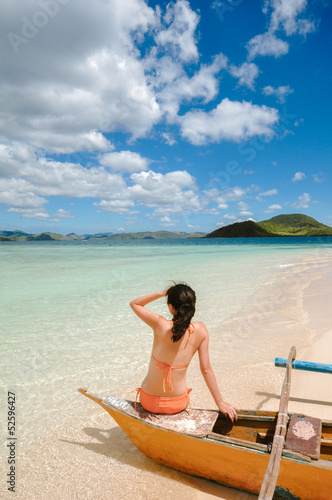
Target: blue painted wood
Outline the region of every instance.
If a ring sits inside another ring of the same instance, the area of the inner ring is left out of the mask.
[[[332,375],[332,364],[326,364],[310,362],[305,361],[293,360],[292,363],[292,367],[293,369],[309,371],[325,373],[331,373]],[[281,358],[275,358],[275,366],[282,367],[286,367],[287,359]]]

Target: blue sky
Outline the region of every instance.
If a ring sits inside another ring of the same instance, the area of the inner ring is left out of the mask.
[[[261,221],[282,213],[304,213],[332,226],[331,174],[332,160],[331,122],[332,50],[332,2],[328,0],[270,0],[262,1],[236,0],[163,2],[136,0],[27,0],[19,4],[5,0],[1,3],[0,146],[0,230],[20,229],[27,232],[89,233],[157,230],[209,232],[225,225],[250,218]]]

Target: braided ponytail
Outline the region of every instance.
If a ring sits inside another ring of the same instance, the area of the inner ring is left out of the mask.
[[[172,337],[173,342],[176,342],[180,340],[190,325],[191,320],[195,313],[196,294],[187,284],[176,284],[168,289],[167,294],[168,299],[167,302],[173,306],[175,310],[173,318]]]

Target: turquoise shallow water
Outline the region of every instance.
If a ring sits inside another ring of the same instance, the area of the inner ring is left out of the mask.
[[[137,296],[164,289],[171,285],[171,280],[187,282],[194,288],[198,297],[196,319],[204,321],[209,329],[214,352],[213,360],[217,371],[237,358],[246,364],[248,345],[241,343],[236,335],[224,334],[221,326],[232,321],[262,289],[280,278],[280,274],[305,259],[317,259],[332,252],[332,239],[314,239],[295,242],[294,238],[281,241],[265,239],[238,241],[212,240],[201,242],[193,240],[129,242],[117,242],[110,244],[66,244],[58,243],[4,244],[0,245],[1,310],[0,353],[1,397],[5,399],[8,390],[16,393],[18,427],[21,444],[27,443],[46,431],[49,426],[61,426],[65,418],[84,408],[84,403],[76,403],[76,387],[83,385],[94,391],[126,398],[130,397],[130,390],[138,386],[146,372],[152,339],[149,329],[134,316],[128,302]],[[158,301],[150,307],[162,314],[169,315],[164,301]],[[1,423],[7,420],[2,405]],[[254,330],[247,335],[256,335]]]

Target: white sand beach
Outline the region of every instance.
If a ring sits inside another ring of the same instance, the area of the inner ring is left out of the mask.
[[[49,429],[49,433],[36,440],[26,448],[19,449],[18,458],[17,498],[21,500],[58,500],[85,499],[102,500],[113,499],[158,500],[166,494],[169,499],[204,499],[248,500],[257,496],[185,474],[155,463],[138,451],[107,413],[91,401],[84,401],[86,410],[82,415],[69,418],[61,428]],[[294,334],[289,336],[292,343],[300,342],[300,336],[303,328],[310,331],[310,341],[305,341],[298,351],[297,359],[332,364],[332,260],[330,256],[325,256],[320,259],[309,260],[296,270],[286,269],[283,278],[289,290],[294,283],[294,304],[287,299],[287,306],[278,309],[283,318],[283,325],[293,325]],[[278,352],[275,345],[263,347],[271,354],[268,360],[262,367],[264,374],[263,382],[257,383],[258,377],[250,370],[245,382],[240,384],[241,376],[232,377],[223,371],[224,398],[242,408],[257,408],[277,410],[284,372],[282,368],[266,366],[273,363],[274,356],[287,357],[289,348],[282,343]],[[332,381],[330,375],[293,370],[289,410],[332,420]],[[273,317],[277,309],[265,315],[257,324],[259,331],[270,328],[280,329],[280,323],[274,323]],[[193,371],[190,382],[197,394],[202,386],[199,372]],[[74,406],[82,397],[79,393],[68,395]],[[268,383],[268,377],[271,372],[277,373],[276,379]],[[1,498],[13,498],[2,489]],[[228,333],[235,324],[231,322],[224,330]],[[6,464],[2,463],[1,472],[4,478]],[[209,406],[213,409],[213,405],[206,395]],[[297,279],[291,280],[296,275]]]

